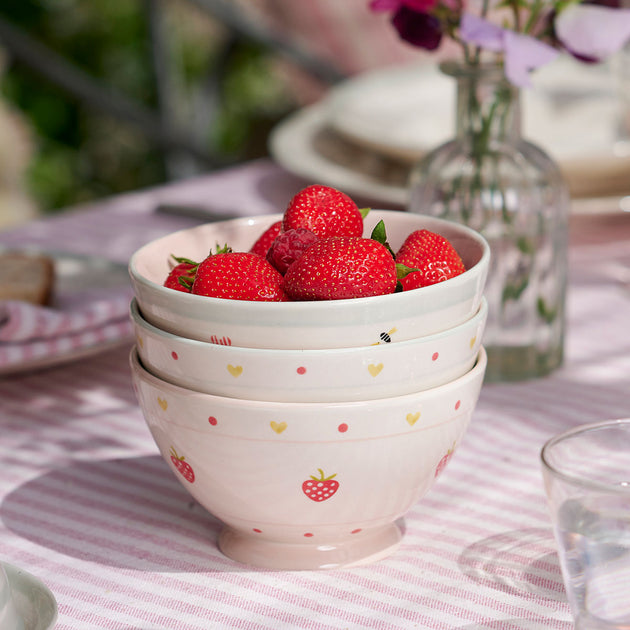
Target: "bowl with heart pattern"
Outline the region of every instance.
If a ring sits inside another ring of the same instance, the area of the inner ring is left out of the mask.
[[[133,384],[148,427],[167,466],[193,498],[224,524],[217,543],[223,554],[239,562],[269,569],[326,569],[356,566],[377,560],[394,552],[403,537],[400,518],[429,491],[462,442],[481,389],[487,358],[482,346],[471,370],[441,386],[401,396],[339,403],[292,403],[249,400],[212,395],[184,388],[154,376],[142,365],[135,347],[130,356]]]
[[[440,333],[394,343],[386,341],[393,330],[376,344],[364,347],[304,350],[244,348],[193,340],[166,332],[152,325],[143,318],[134,299],[130,310],[140,359],[147,370],[166,381],[197,391],[228,397],[281,402],[337,402],[392,397],[420,391],[441,385],[468,372],[476,361],[487,316],[487,303],[483,298],[479,310],[465,322]]]

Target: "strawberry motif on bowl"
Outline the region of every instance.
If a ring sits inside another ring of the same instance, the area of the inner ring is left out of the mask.
[[[334,479],[336,473],[327,477],[325,475],[322,469],[317,469],[321,476],[317,477],[312,474],[310,478],[302,483],[302,490],[308,498],[316,502],[320,502],[329,499],[336,493],[339,488],[339,482]]]
[[[442,472],[451,459],[454,453],[455,449],[455,443],[447,452],[440,460],[436,468],[434,475],[436,479]]]
[[[179,473],[190,483],[194,483],[195,479],[194,471],[190,464],[186,462],[184,456],[179,456],[173,446],[170,450],[171,455],[170,457],[172,462]]]

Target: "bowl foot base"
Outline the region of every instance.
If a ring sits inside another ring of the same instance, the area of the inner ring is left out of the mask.
[[[219,535],[218,544],[220,551],[226,556],[241,563],[262,568],[278,570],[306,570],[347,568],[366,564],[377,561],[393,553],[400,544],[402,537],[402,530],[398,523],[392,523],[385,526],[341,542],[318,543],[314,541],[309,543],[283,543],[264,539],[255,534],[251,535],[225,525]]]

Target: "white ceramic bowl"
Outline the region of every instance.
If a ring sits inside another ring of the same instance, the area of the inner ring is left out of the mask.
[[[0,629],[5,630],[25,630],[24,621],[19,614],[14,600],[12,590],[4,566],[0,562]]]
[[[371,210],[365,221],[365,234],[369,235],[380,218],[385,221],[390,244],[396,250],[413,230],[424,228],[438,232],[450,240],[464,261],[467,271],[456,277],[429,287],[389,295],[347,300],[278,303],[231,300],[193,295],[162,287],[169,270],[170,254],[201,260],[218,244],[228,243],[234,250],[248,250],[265,228],[281,218],[279,214],[231,220],[203,225],[171,234],[145,245],[132,256],[129,267],[132,282],[141,312],[146,320],[161,329],[187,338],[252,348],[309,349],[368,346],[379,341],[381,334],[390,334],[392,341],[400,341],[433,334],[463,323],[478,311],[488,270],[490,251],[487,242],[477,232],[458,224],[401,211]]]
[[[487,316],[487,304],[484,298],[477,313],[463,323],[440,333],[396,343],[381,342],[371,346],[363,347],[310,350],[284,350],[249,348],[219,345],[185,338],[158,329],[143,319],[134,300],[130,308],[140,360],[150,372],[171,383],[208,394],[262,401],[293,402],[338,402],[382,398],[417,392],[444,384],[463,375],[472,368],[477,357]]]
[[[311,569],[350,566],[375,560],[392,552],[401,540],[401,530],[397,522],[428,490],[462,440],[478,398],[486,365],[486,353],[481,347],[475,367],[465,375],[445,385],[418,393],[385,399],[343,403],[273,403],[212,396],[172,385],[150,374],[141,365],[135,348],[130,357],[134,387],[146,420],[162,456],[181,483],[200,504],[225,524],[219,538],[219,548],[229,557],[248,564],[277,569]]]

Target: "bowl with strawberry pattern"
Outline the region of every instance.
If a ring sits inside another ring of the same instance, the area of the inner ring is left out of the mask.
[[[401,211],[360,209],[344,193],[327,187],[309,186],[291,199],[284,213],[216,222],[173,233],[149,243],[134,253],[128,266],[140,314],[151,325],[177,336],[221,345],[267,349],[302,350],[366,347],[386,339],[393,343],[435,334],[462,324],[479,312],[491,254],[487,241],[477,232],[457,223]]]
[[[487,316],[487,303],[483,298],[478,312],[461,324],[436,334],[393,343],[387,340],[397,332],[392,328],[377,343],[361,347],[305,350],[264,349],[216,344],[186,338],[163,331],[146,321],[140,313],[137,302],[133,301],[130,310],[140,359],[149,371],[168,382],[198,391],[224,396],[264,401],[293,402],[336,402],[390,397],[416,392],[443,384],[461,376],[472,368],[477,357]]]
[[[130,356],[133,385],[148,426],[167,466],[191,496],[224,524],[217,543],[223,553],[235,561],[269,569],[328,569],[355,566],[378,560],[394,552],[403,538],[402,518],[432,487],[462,443],[480,392],[486,365],[486,353],[481,346],[474,366],[465,374],[442,385],[406,395],[375,399],[335,403],[294,403],[247,400],[203,393],[172,384],[152,374],[142,365],[135,347]]]

